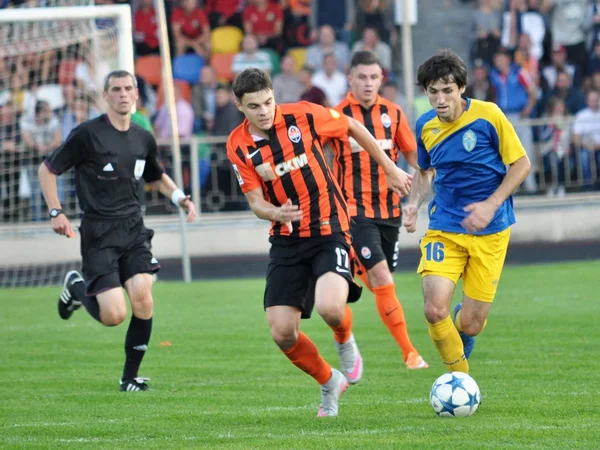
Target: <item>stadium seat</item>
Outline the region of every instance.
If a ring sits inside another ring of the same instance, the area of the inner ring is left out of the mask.
[[[239,28],[231,26],[226,26],[222,27],[219,27],[213,30],[211,34],[211,51],[213,55],[228,53],[236,53],[240,51],[240,45],[243,38],[243,33]]]
[[[203,58],[195,54],[184,54],[174,58],[172,63],[173,75],[175,79],[186,81],[191,84],[197,84],[199,81],[199,74],[205,63]]]
[[[295,71],[297,72],[303,67],[305,63],[306,53],[306,48],[302,47],[298,47],[296,48],[292,48],[288,50],[287,54],[293,58],[295,62]]]
[[[77,62],[75,59],[66,59],[60,62],[58,73],[58,83],[61,85],[65,85],[74,83],[75,79],[75,73]]]
[[[281,58],[279,54],[274,50],[269,48],[261,48],[261,50],[265,52],[269,55],[271,62],[272,68],[271,75],[275,75],[279,73],[280,71],[280,62]]]
[[[139,56],[135,61],[135,73],[140,76],[148,83],[153,86],[159,86],[162,77],[161,72],[162,63],[161,62],[160,56],[156,55]]]
[[[183,80],[179,80],[175,79],[173,84],[178,87],[181,93],[182,97],[191,103],[192,93],[192,89],[190,84]],[[158,87],[157,94],[157,109],[161,107],[164,101],[164,90],[162,82]]]
[[[224,53],[220,54],[214,54],[211,59],[211,65],[215,71],[220,82],[230,82],[234,80],[234,75],[231,69],[232,67],[232,62],[235,55],[234,53]]]

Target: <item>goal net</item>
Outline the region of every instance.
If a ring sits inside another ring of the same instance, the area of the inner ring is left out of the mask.
[[[0,265],[0,287],[47,285],[60,283],[66,270],[80,267],[79,252],[79,239],[61,239],[50,230],[47,212],[37,177],[37,170],[42,160],[60,144],[77,124],[103,113],[105,109],[101,94],[105,75],[115,69],[125,69],[133,72],[133,58],[130,8],[123,5],[82,7],[87,1],[63,0],[59,3],[76,6],[2,10],[0,14],[0,177],[0,244],[4,250]],[[78,223],[79,211],[75,194],[73,171],[58,177],[58,190],[63,208],[73,222]]]

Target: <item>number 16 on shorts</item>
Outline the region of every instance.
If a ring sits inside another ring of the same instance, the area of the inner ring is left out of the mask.
[[[425,252],[425,258],[427,261],[442,262],[444,259],[444,244],[441,242],[429,242],[424,246]]]

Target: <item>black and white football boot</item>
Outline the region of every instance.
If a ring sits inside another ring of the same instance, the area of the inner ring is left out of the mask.
[[[137,377],[131,380],[120,380],[120,391],[123,392],[147,391],[151,388],[145,383],[151,379],[149,378]]]
[[[63,286],[63,290],[58,301],[58,312],[60,317],[64,320],[69,319],[75,310],[79,309],[81,307],[82,303],[75,298],[72,288],[76,283],[84,283],[84,279],[78,271],[73,270],[68,272],[65,276]]]

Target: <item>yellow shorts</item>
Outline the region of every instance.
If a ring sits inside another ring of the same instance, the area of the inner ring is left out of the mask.
[[[488,235],[478,235],[462,234],[433,230],[428,230],[420,242],[422,256],[417,272],[423,276],[434,275],[445,277],[456,283],[461,276],[463,280],[463,290],[466,295],[476,300],[487,302],[493,302],[503,267],[510,237],[510,228],[501,232]]]

